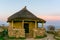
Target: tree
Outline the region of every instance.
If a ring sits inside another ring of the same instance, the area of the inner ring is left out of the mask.
[[[53,30],[54,31],[55,30],[55,26],[51,25],[49,25],[48,28],[48,30]]]
[[[47,26],[48,31],[46,32],[48,33],[55,34],[55,26],[51,25]]]

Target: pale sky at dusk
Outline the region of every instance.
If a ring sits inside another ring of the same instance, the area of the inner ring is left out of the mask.
[[[60,0],[0,0],[0,21],[7,21],[7,18],[16,12],[17,12],[23,8],[25,6],[27,6],[27,9],[37,16],[37,17],[42,18],[46,20],[59,20],[60,22]]]

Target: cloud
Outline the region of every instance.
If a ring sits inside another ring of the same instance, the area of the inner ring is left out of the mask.
[[[43,19],[46,20],[53,20],[51,21],[55,20],[53,21],[60,20],[60,16],[38,16],[38,17]]]
[[[47,21],[47,20],[54,21],[60,21],[60,16],[51,16],[39,15],[41,16],[36,16],[43,19]],[[0,17],[0,21],[7,21],[8,16],[3,16],[5,17],[1,16]]]

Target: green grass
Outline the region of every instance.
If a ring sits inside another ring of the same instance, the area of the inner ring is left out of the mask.
[[[36,38],[45,38],[42,36],[36,36]]]
[[[25,39],[25,37],[18,37],[20,38],[12,37],[7,37],[10,39]]]
[[[46,35],[42,36],[36,36],[36,39],[40,39],[48,36]]]
[[[56,40],[60,40],[60,38],[55,38]]]
[[[27,39],[24,37],[20,37],[20,39]]]
[[[56,40],[60,40],[60,37],[58,36],[54,36],[54,37]]]
[[[60,35],[56,32],[54,35],[54,37],[56,40],[60,40]]]
[[[4,40],[4,38],[2,37],[0,37],[0,40]]]

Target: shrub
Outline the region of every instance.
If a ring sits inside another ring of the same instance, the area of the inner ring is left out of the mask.
[[[54,34],[55,34],[55,26],[51,25],[47,26],[48,31],[47,32],[47,33]]]
[[[0,40],[4,40],[4,38],[2,37],[0,37]]]
[[[4,37],[3,32],[0,32],[0,37]]]
[[[3,33],[4,36],[7,36],[8,34],[8,30],[4,30]]]
[[[50,25],[46,27],[48,28],[47,29],[50,31],[53,30],[51,31],[55,31],[55,26],[51,25]]]
[[[47,31],[47,33],[51,34],[55,34],[57,32],[53,31]]]

